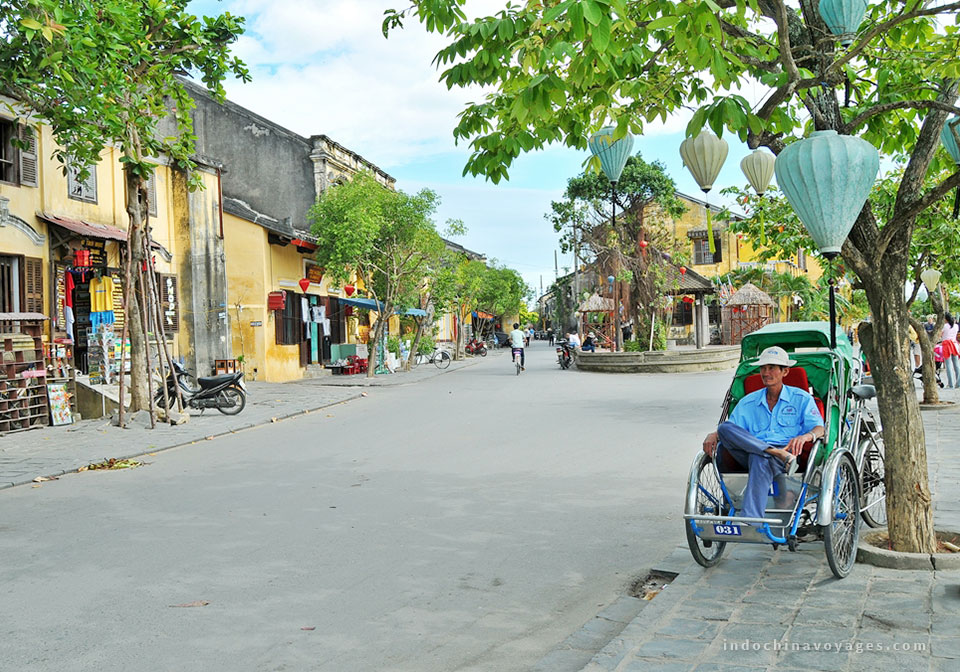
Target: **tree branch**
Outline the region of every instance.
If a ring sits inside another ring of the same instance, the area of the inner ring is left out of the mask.
[[[876,105],[866,110],[849,122],[840,130],[840,134],[851,134],[871,117],[898,109],[936,109],[960,115],[960,107],[935,100],[909,100]]]
[[[794,83],[800,80],[800,75],[792,54],[791,43],[788,24],[787,10],[783,0],[773,0],[772,4],[776,14],[775,18],[777,29],[780,55],[784,70],[789,75],[790,83]]]

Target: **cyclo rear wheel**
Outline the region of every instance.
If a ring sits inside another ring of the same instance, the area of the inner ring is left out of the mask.
[[[830,524],[823,526],[825,550],[828,562],[833,573],[837,578],[843,578],[848,575],[855,561],[860,527],[860,505],[859,485],[860,481],[854,461],[849,454],[844,454],[836,471],[836,480],[831,486],[833,502],[833,519]]]
[[[861,514],[865,523],[869,526],[874,528],[886,526],[887,522],[885,491],[884,445],[882,436],[875,432],[871,437],[862,439],[860,446],[860,451],[863,456],[860,477],[861,494],[860,499]]]
[[[697,492],[695,509],[693,513],[705,515],[720,515],[729,509],[724,504],[724,496],[716,469],[712,461],[704,458],[699,465],[696,481]],[[711,567],[719,561],[725,549],[726,542],[712,541],[705,541],[696,535],[691,526],[693,521],[683,520],[688,545],[695,561],[703,567]]]

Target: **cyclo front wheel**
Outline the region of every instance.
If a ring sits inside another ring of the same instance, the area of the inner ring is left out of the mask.
[[[695,485],[697,490],[695,508],[692,513],[704,515],[721,515],[728,509],[724,504],[724,495],[714,463],[709,459],[702,459],[698,469]],[[706,541],[702,539],[693,531],[692,526],[697,521],[683,520],[687,542],[694,560],[703,567],[712,567],[719,561],[725,549],[726,542],[712,541]]]
[[[860,500],[861,514],[865,523],[869,526],[874,528],[886,526],[887,522],[885,491],[884,444],[879,432],[861,441],[860,450],[863,456],[860,477],[860,485],[861,489]]]
[[[852,457],[848,454],[843,454],[837,469],[834,483],[830,484],[833,502],[833,519],[830,524],[823,526],[825,550],[828,562],[833,573],[837,578],[843,578],[848,575],[855,561],[860,528],[859,491],[860,480]]]

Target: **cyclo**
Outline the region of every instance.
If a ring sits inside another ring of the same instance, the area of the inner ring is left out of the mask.
[[[748,473],[721,449],[711,457],[699,450],[691,466],[685,500],[684,522],[687,541],[695,561],[707,568],[719,562],[727,543],[770,543],[775,549],[782,543],[795,552],[801,542],[823,540],[830,569],[839,579],[847,576],[855,561],[861,518],[871,527],[886,524],[882,434],[879,422],[866,403],[876,395],[874,386],[862,384],[862,366],[846,336],[836,329],[834,347],[830,347],[830,324],[825,322],[795,322],[769,325],[744,337],[739,364],[722,406],[720,422],[724,422],[740,399],[763,386],[754,361],[764,348],[776,345],[788,351],[795,363],[783,383],[804,389],[812,394],[824,419],[825,437],[803,446],[795,475],[778,474],[769,490],[764,518],[745,518],[736,514],[741,509]]]

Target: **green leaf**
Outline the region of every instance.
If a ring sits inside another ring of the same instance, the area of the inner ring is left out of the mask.
[[[36,31],[42,29],[42,24],[36,20],[28,17],[21,20],[20,25],[30,30]]]
[[[555,20],[562,14],[573,4],[575,0],[566,0],[558,4],[546,11],[543,16],[543,22],[548,23],[552,22]]]
[[[668,28],[677,24],[680,20],[680,16],[670,15],[662,16],[652,21],[646,26],[647,30],[652,31]]]
[[[603,10],[598,5],[595,0],[582,0],[581,5],[583,9],[583,15],[587,22],[596,27],[600,22],[603,15]]]
[[[610,40],[611,22],[609,16],[604,15],[601,21],[591,32],[593,47],[599,52],[605,52],[610,44]]]

